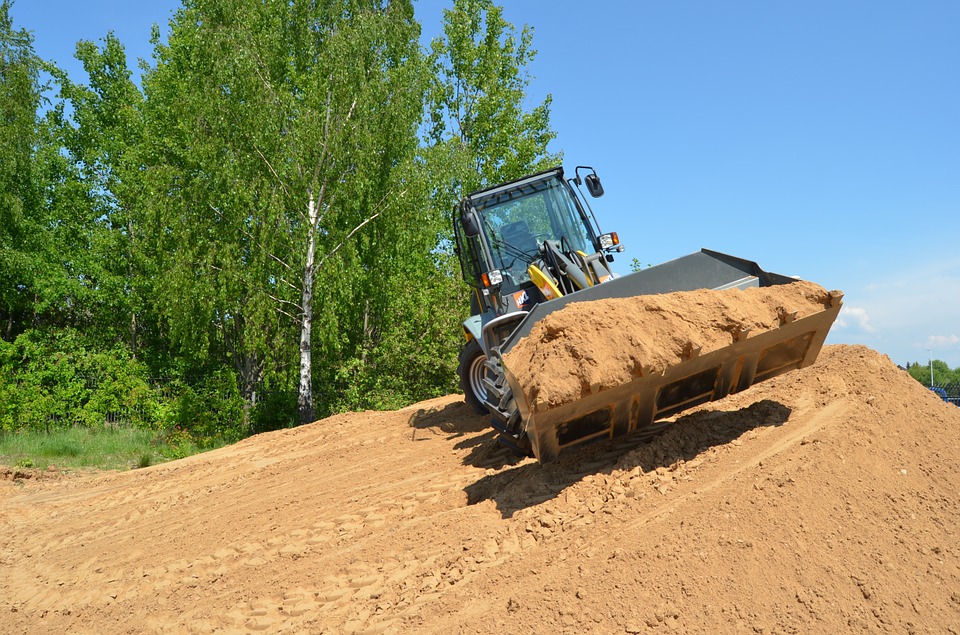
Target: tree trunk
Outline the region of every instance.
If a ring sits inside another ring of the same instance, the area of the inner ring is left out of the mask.
[[[251,415],[255,400],[256,389],[260,384],[263,375],[264,361],[263,356],[254,352],[244,352],[243,341],[244,326],[242,316],[238,315],[234,319],[231,330],[222,320],[219,325],[225,346],[230,352],[233,367],[239,377],[241,394],[244,403],[243,408],[243,427],[250,435],[253,431]]]
[[[368,298],[365,303],[363,326],[363,335],[364,339],[362,345],[361,360],[364,367],[366,366],[368,359],[368,352],[371,347],[370,320],[370,301]]]
[[[300,341],[300,368],[298,402],[299,415],[301,424],[311,423],[315,420],[315,415],[312,391],[312,368],[311,345],[312,319],[312,302],[315,268],[316,246],[316,237],[318,218],[318,204],[310,190],[308,205],[308,245],[306,261],[303,274],[301,306],[302,313]],[[321,189],[321,200],[323,195],[323,189]]]
[[[253,433],[252,411],[256,404],[256,388],[259,384],[262,377],[262,361],[251,356],[245,360],[244,371],[241,378],[243,405],[243,427],[249,435]]]
[[[131,349],[131,355],[133,359],[137,359],[137,322],[135,309],[131,313],[131,317],[129,326]]]
[[[130,321],[129,328],[131,353],[133,358],[137,358],[138,345],[137,334],[138,327],[137,320],[137,315],[135,305],[136,300],[134,266],[134,259],[135,245],[133,221],[128,218],[127,227],[128,240],[127,267],[127,277],[129,288],[129,292],[128,299],[130,303]]]

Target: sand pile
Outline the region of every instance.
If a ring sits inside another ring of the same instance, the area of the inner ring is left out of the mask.
[[[779,327],[785,315],[797,319],[822,311],[830,305],[830,294],[820,286],[805,280],[790,284],[720,291],[700,290],[571,304],[541,320],[505,357],[505,364],[521,384],[529,402],[544,410],[578,400],[594,392],[626,383],[643,374],[654,374],[680,362],[694,350],[706,354],[732,344],[745,332],[752,336]]]
[[[546,465],[512,459],[495,449],[493,432],[454,395],[395,412],[341,415],[310,426],[258,436],[234,446],[185,460],[123,473],[0,480],[0,632],[5,633],[587,633],[955,633],[960,623],[960,409],[939,400],[883,356],[861,346],[827,346],[814,366],[775,378],[733,396],[687,411],[659,438],[647,444],[630,438],[590,445]]]

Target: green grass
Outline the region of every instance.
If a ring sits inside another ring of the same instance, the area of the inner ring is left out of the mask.
[[[71,428],[49,432],[39,431],[23,431],[12,433],[0,433],[0,465],[34,468],[45,470],[52,465],[62,470],[82,468],[109,470],[140,468],[201,452],[210,448],[199,448],[195,444],[182,440],[174,444],[164,435],[160,433],[128,428],[93,430],[82,428]]]

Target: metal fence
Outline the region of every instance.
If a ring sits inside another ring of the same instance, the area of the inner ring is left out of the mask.
[[[929,388],[946,402],[951,403],[960,407],[960,383],[954,382],[947,384],[935,385]]]

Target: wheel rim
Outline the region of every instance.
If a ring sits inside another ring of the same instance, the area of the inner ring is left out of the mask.
[[[487,403],[487,391],[482,380],[486,376],[487,372],[484,355],[478,355],[471,363],[468,375],[470,387],[473,393],[481,403]]]

